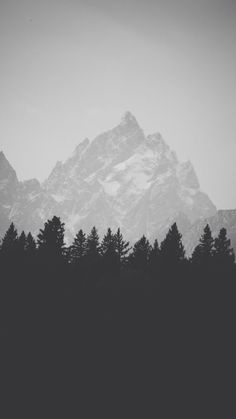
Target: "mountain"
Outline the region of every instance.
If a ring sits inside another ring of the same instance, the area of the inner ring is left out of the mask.
[[[15,222],[19,229],[31,230],[35,235],[46,220],[53,215],[59,215],[66,224],[68,241],[72,238],[80,227],[87,232],[96,224],[101,236],[109,226],[113,229],[120,227],[124,235],[133,242],[145,233],[150,239],[157,237],[161,240],[172,222],[177,221],[181,230],[185,234],[197,220],[214,216],[217,212],[214,205],[206,194],[201,191],[196,174],[191,162],[180,163],[177,158],[176,153],[171,150],[159,133],[146,136],[135,118],[130,112],[126,112],[121,121],[116,127],[98,136],[92,141],[86,139],[77,146],[74,152],[64,163],[58,162],[45,182],[41,186],[37,180],[19,182],[14,171],[2,153],[0,159],[0,192],[3,197],[1,201],[0,214]]]
[[[11,210],[14,203],[17,200],[19,184],[16,173],[9,163],[5,156],[3,152],[0,152],[0,231],[1,233],[7,229],[9,225],[9,221],[11,218]]]

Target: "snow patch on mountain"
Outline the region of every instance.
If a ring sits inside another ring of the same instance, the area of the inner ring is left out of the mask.
[[[20,229],[30,230],[36,234],[46,220],[54,215],[60,216],[65,223],[67,238],[72,238],[81,227],[87,232],[96,225],[102,235],[109,225],[113,230],[120,227],[127,238],[133,242],[145,233],[150,239],[157,237],[162,237],[172,222],[178,219],[184,231],[197,220],[212,216],[216,213],[216,208],[205,193],[201,191],[197,177],[191,162],[180,163],[175,152],[171,150],[159,132],[146,136],[135,118],[130,112],[126,112],[117,126],[99,135],[92,141],[86,138],[77,146],[72,154],[66,161],[57,163],[46,181],[41,186],[36,179],[25,182],[19,182],[13,168],[9,164],[4,155],[0,152],[0,213],[4,219],[13,220]]]

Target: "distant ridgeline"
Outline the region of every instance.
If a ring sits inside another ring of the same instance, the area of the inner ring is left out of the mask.
[[[182,234],[187,256],[191,255],[198,242],[202,230],[208,223],[214,236],[218,235],[220,228],[226,228],[233,247],[236,251],[236,210],[218,211],[207,195],[201,191],[196,174],[191,162],[180,163],[175,153],[169,147],[159,133],[146,136],[133,115],[128,111],[116,127],[98,136],[91,141],[87,139],[78,144],[74,152],[64,163],[58,162],[45,182],[41,184],[35,179],[19,182],[16,173],[1,151],[0,156],[0,234],[4,235],[11,221],[20,230],[36,235],[40,227],[49,219],[56,215],[66,222],[65,238],[67,243],[71,243],[76,233],[82,228],[87,234],[95,224],[100,234],[104,236],[109,226],[114,232],[120,227],[132,245],[144,234],[152,243],[157,236],[162,241],[171,226],[176,222]]]

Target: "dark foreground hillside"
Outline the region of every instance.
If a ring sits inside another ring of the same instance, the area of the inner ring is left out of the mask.
[[[218,237],[213,238],[208,224],[191,258],[187,260],[176,222],[170,229],[160,246],[156,239],[152,245],[144,235],[131,248],[118,229],[115,235],[109,228],[101,242],[95,226],[88,236],[80,229],[71,246],[66,247],[64,241],[64,225],[57,216],[52,218],[39,233],[36,241],[30,233],[26,236],[23,231],[20,236],[12,223],[0,245],[0,311],[1,353],[2,402],[3,418],[27,417],[72,418],[116,417],[120,418],[153,417],[167,418],[178,417],[194,418],[235,417],[235,373],[236,341],[235,337],[236,303],[236,268],[234,254],[225,229],[220,230]]]
[[[140,272],[127,272],[125,278],[107,277],[96,282],[96,277],[86,281],[65,277],[63,273],[55,278],[37,275],[26,276],[17,283],[16,278],[2,275],[1,292],[1,313],[2,361],[5,372],[2,376],[4,386],[2,397],[7,403],[6,417],[12,417],[12,410],[16,410],[25,417],[93,417],[97,416],[118,417],[200,417],[213,417],[235,417],[235,358],[236,350],[235,327],[236,311],[235,298],[236,292],[235,271],[223,275],[213,276],[190,272],[162,276],[155,280],[148,279]]]

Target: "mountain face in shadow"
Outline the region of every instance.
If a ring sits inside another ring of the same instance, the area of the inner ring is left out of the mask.
[[[145,233],[150,239],[155,237],[162,238],[173,221],[177,221],[184,234],[198,220],[216,215],[216,208],[207,195],[201,191],[197,177],[191,162],[180,163],[175,153],[169,147],[159,133],[146,136],[133,115],[128,111],[116,127],[98,136],[92,141],[86,139],[78,145],[73,154],[64,163],[58,162],[47,179],[41,186],[37,180],[32,180],[25,182],[19,182],[14,171],[2,153],[0,159],[0,217],[14,221],[18,228],[36,233],[45,221],[53,215],[59,215],[66,224],[68,240],[81,228],[88,232],[95,224],[99,230],[102,235],[108,226],[115,230],[119,226],[127,238],[133,242]]]

